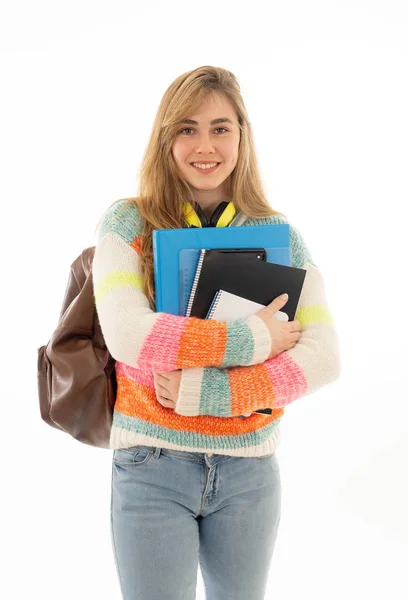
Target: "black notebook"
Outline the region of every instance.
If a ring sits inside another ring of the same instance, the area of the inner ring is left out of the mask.
[[[215,295],[220,289],[264,305],[268,305],[277,297],[284,293],[288,293],[289,298],[286,304],[282,307],[281,311],[287,313],[289,321],[293,321],[295,316],[306,273],[304,269],[257,260],[247,256],[233,253],[229,254],[214,250],[202,250],[200,256],[191,292],[186,315],[205,319]]]

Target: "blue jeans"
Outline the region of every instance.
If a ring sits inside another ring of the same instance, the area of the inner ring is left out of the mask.
[[[206,591],[206,600],[264,600],[272,556],[281,514],[281,480],[276,454],[251,458],[180,451],[150,446],[138,445],[130,448],[114,450],[112,462],[111,538],[123,600],[194,600],[196,596],[197,570],[199,563]]]

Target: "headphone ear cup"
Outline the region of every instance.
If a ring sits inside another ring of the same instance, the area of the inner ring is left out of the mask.
[[[201,227],[208,227],[209,225],[208,220],[205,214],[198,203],[197,202],[194,209],[200,221],[201,225]]]
[[[236,210],[233,202],[231,200],[230,202],[226,202],[227,205],[223,212],[220,216],[217,222],[216,227],[227,227],[230,225],[234,218],[236,214]]]
[[[216,227],[219,220],[226,207],[229,203],[225,201],[220,203],[220,205],[216,208],[211,216],[209,226],[212,227]]]
[[[186,202],[184,206],[184,215],[185,219],[189,226],[195,228],[199,228],[203,227],[203,214],[199,215],[199,206],[197,203],[194,208],[189,202]],[[205,214],[204,217],[205,219]]]

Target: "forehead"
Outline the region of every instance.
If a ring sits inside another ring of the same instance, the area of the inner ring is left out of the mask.
[[[216,94],[209,94],[200,104],[195,106],[192,111],[183,119],[183,123],[198,124],[201,122],[208,122],[212,125],[217,123],[226,122],[232,124],[236,121],[236,117],[234,108],[227,98],[221,96]]]

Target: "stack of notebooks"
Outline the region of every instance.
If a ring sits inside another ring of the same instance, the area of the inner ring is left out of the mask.
[[[175,291],[166,293],[165,279],[166,265],[174,270],[177,263],[179,287],[177,291],[179,302],[179,314],[201,318],[226,321],[244,318],[256,313],[283,293],[288,293],[289,297],[287,303],[272,316],[283,321],[293,321],[297,308],[307,270],[290,267],[289,225],[278,225],[262,226],[273,229],[276,246],[272,248],[258,247],[227,247],[197,248],[198,240],[187,249],[179,247],[181,242],[174,230],[159,230],[154,232],[153,239],[156,291],[160,293],[156,301],[156,310],[161,311],[166,307],[166,300],[170,307],[172,295],[174,304]],[[189,276],[187,284],[183,269],[183,256],[189,256]],[[166,248],[167,252],[160,255],[160,241],[170,240],[174,248],[170,245]],[[247,232],[232,233],[228,228],[222,228],[224,235],[228,232],[229,237],[241,235],[248,236]],[[204,237],[212,234],[214,241],[221,240],[219,228],[217,234],[199,233]],[[261,414],[272,415],[272,409],[266,408],[254,412]],[[278,258],[283,264],[269,261],[271,253]],[[185,239],[188,230],[180,230]],[[249,229],[257,229],[259,234],[259,227]]]
[[[289,299],[280,312],[275,314],[280,320],[293,321],[295,315],[306,272],[305,270],[293,267],[266,262],[266,255],[262,249],[247,249],[243,252],[239,249],[202,249],[198,263],[185,316],[193,316],[201,318],[212,318],[224,321],[232,320],[241,317],[246,317],[257,312],[263,307],[269,304],[277,297],[284,293],[288,293]]]

